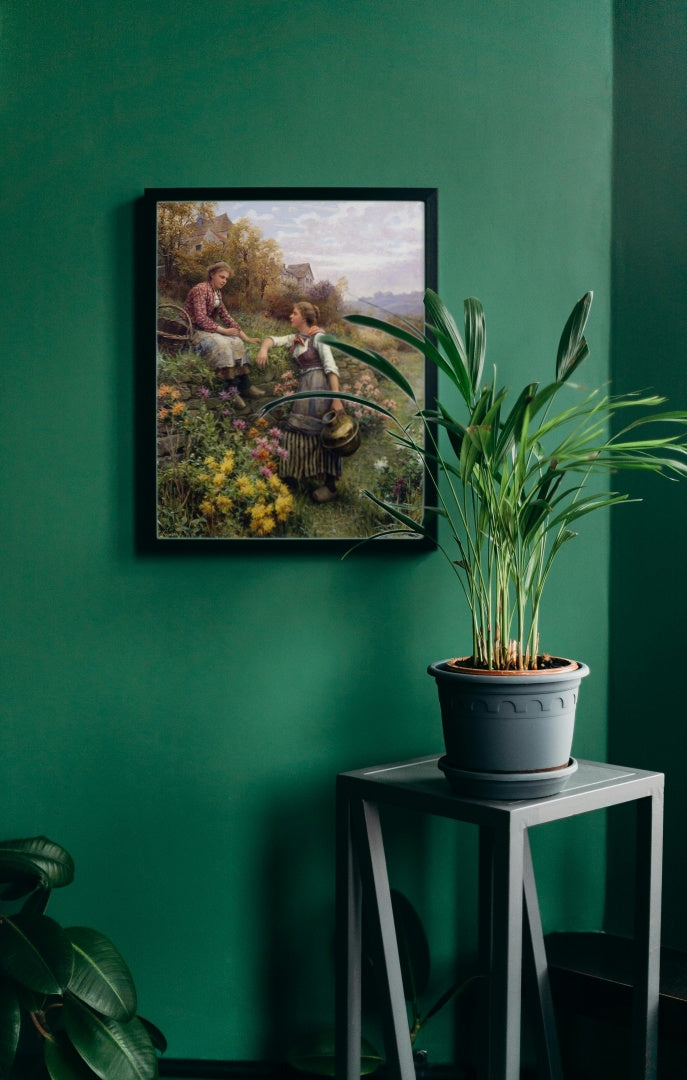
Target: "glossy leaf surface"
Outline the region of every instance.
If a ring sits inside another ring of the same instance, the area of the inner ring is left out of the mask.
[[[39,884],[49,888],[59,888],[72,882],[74,874],[74,866],[72,858],[64,848],[43,836],[21,839],[0,841],[0,881],[4,882],[13,881],[19,878],[33,879],[34,885]]]
[[[0,1078],[8,1076],[16,1053],[21,1024],[21,1018],[19,1002],[16,994],[9,981],[0,980]]]
[[[415,400],[414,392],[409,382],[395,366],[385,357],[373,350],[362,349],[331,335],[323,335],[321,340],[357,359],[361,360],[389,379],[411,399]]]
[[[65,1039],[58,1040],[46,1040],[44,1046],[44,1061],[51,1080],[99,1080],[98,1075],[91,1070],[69,1042]]]
[[[471,383],[474,394],[478,390],[482,378],[486,349],[486,329],[484,313],[481,301],[471,296],[464,301],[465,325],[465,342]]]
[[[139,1015],[138,1018],[145,1028],[156,1051],[160,1054],[165,1053],[168,1045],[167,1040],[161,1030],[154,1024],[146,1018]]]
[[[585,391],[570,379],[590,352],[584,335],[594,294],[587,292],[575,305],[559,338],[554,381],[543,385],[531,380],[509,400],[511,390],[497,388],[495,369],[490,384],[482,385],[486,351],[486,324],[481,302],[472,296],[464,300],[464,336],[441,298],[429,288],[424,298],[427,319],[424,334],[363,315],[347,317],[349,322],[388,336],[394,348],[399,342],[413,346],[445,376],[452,397],[461,396],[464,414],[457,417],[454,399],[419,408],[412,422],[424,425],[424,438],[399,419],[387,430],[391,440],[422,459],[446,529],[446,537],[428,534],[400,508],[367,491],[363,493],[392,518],[398,528],[427,536],[447,559],[468,604],[472,622],[473,664],[488,669],[536,669],[540,652],[539,625],[543,589],[556,556],[575,534],[569,527],[589,514],[629,500],[620,492],[598,492],[597,477],[614,477],[621,470],[650,471],[674,480],[687,476],[687,410],[655,411],[665,399],[636,391],[612,397],[603,387]],[[338,347],[399,383],[396,368],[378,352],[366,351],[356,343],[333,342]],[[583,489],[591,478],[596,494],[585,495]],[[553,651],[549,643],[541,642],[541,651]],[[450,453],[444,453],[445,434]]]
[[[119,952],[105,935],[86,927],[70,927],[66,932],[74,951],[74,966],[68,985],[69,991],[103,1015],[122,1021],[130,1019],[136,1012],[136,992],[132,976],[127,965]]]
[[[0,966],[19,983],[42,994],[60,994],[69,981],[73,966],[73,954],[71,944],[63,929],[48,916],[21,913],[11,918],[7,917],[0,920]]]
[[[142,1023],[136,1017],[124,1024],[118,1021],[99,1016],[75,999],[70,997],[65,1000],[64,1013],[65,1028],[75,1048],[91,1069],[103,1080],[153,1080],[158,1074],[156,1054],[151,1041]]]
[[[558,348],[556,364],[556,381],[566,381],[574,371],[587,356],[589,351],[586,341],[583,335],[588,318],[594,293],[588,292],[576,304],[567,321],[561,336]]]

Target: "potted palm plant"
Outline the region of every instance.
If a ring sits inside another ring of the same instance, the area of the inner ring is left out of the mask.
[[[439,539],[429,524],[418,523],[400,506],[366,492],[392,519],[384,534],[407,531],[423,534],[437,544],[468,604],[472,622],[472,640],[460,657],[432,663],[428,670],[437,683],[447,752],[440,764],[454,788],[508,799],[525,794],[548,795],[559,788],[576,765],[570,754],[578,688],[588,669],[584,663],[562,659],[540,647],[540,619],[546,583],[560,552],[576,534],[573,527],[583,516],[627,500],[627,493],[599,490],[596,478],[627,469],[642,469],[676,478],[687,473],[687,411],[662,411],[664,398],[645,393],[609,394],[603,387],[584,392],[570,380],[590,352],[584,334],[592,301],[591,291],[576,303],[559,338],[554,380],[544,385],[530,381],[516,395],[498,382],[496,369],[485,375],[486,329],[482,303],[473,297],[464,301],[464,333],[438,295],[430,289],[425,293],[426,329],[360,314],[346,317],[351,324],[380,332],[393,344],[411,345],[441,372],[449,395],[430,409],[417,402],[413,387],[394,363],[364,344],[326,336],[327,342],[385,376],[415,404],[421,427],[401,422],[393,412],[375,401],[363,403],[388,417],[388,437],[424,461],[429,482],[436,486]]]
[[[74,864],[67,850],[44,836],[0,842],[0,1076],[15,1080],[49,1077],[53,1080],[87,1080],[91,1078],[116,1076],[119,1080],[154,1080],[158,1077],[157,1052],[165,1049],[165,1040],[156,1027],[137,1016],[136,990],[129,968],[111,941],[101,933],[86,927],[63,927],[45,913],[53,889],[68,885],[74,878]]]

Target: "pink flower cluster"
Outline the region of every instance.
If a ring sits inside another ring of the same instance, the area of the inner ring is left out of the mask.
[[[273,475],[273,471],[268,462],[276,456],[284,460],[288,457],[288,451],[280,444],[284,433],[276,427],[271,429],[266,436],[261,436],[255,439],[255,447],[249,452],[252,458],[263,463],[259,470],[261,474],[267,478]]]
[[[297,390],[298,384],[298,380],[295,374],[291,371],[287,370],[282,376],[280,381],[275,384],[274,389],[276,393],[285,396],[292,394]]]
[[[394,411],[397,403],[391,398],[383,398],[376,379],[371,374],[364,372],[353,385],[347,384],[342,388],[347,392],[352,393],[359,397],[378,403],[390,411]],[[361,405],[351,404],[352,415],[360,422],[366,422],[369,424],[384,423],[382,415],[371,408]]]

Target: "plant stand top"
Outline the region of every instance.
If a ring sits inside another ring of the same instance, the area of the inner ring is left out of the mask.
[[[552,821],[658,794],[663,791],[664,777],[662,773],[579,759],[579,768],[570,778],[562,791],[549,797],[509,801],[467,797],[453,793],[438,766],[439,754],[416,759],[365,768],[340,774],[337,780],[349,793],[379,804],[389,804],[466,822],[498,828],[510,821],[516,821],[524,827]]]

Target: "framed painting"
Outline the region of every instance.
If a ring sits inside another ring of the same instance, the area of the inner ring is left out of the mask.
[[[424,290],[437,287],[437,194],[434,189],[206,188],[146,190],[142,205],[147,258],[143,260],[147,314],[143,366],[155,376],[148,380],[148,451],[154,477],[142,508],[145,532],[157,548],[291,545],[348,546],[376,537],[374,548],[422,550],[432,538],[400,525],[380,504],[398,506],[405,517],[431,529],[436,492],[419,456],[390,435],[390,425],[423,438],[418,408],[432,407],[436,393],[436,368],[404,340],[387,338],[376,329],[347,322],[347,316],[362,314],[400,326],[406,335],[424,327]],[[335,345],[331,339],[380,350],[414,386],[416,401],[404,403],[391,380]]]

